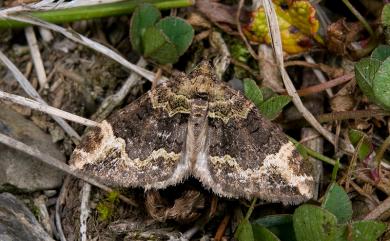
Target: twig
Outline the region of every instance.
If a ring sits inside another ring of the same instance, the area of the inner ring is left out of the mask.
[[[347,171],[344,176],[346,190],[349,190],[350,180],[351,182],[351,176],[357,161],[359,154],[360,149],[364,142],[365,138],[366,137],[362,137],[359,141],[356,148],[354,153],[349,164]]]
[[[335,112],[317,115],[316,118],[320,123],[330,122],[338,120],[358,119],[365,118],[370,118],[382,116],[389,116],[390,112],[389,111],[381,110],[377,109],[379,110],[359,110],[349,111]]]
[[[47,84],[47,78],[40,52],[35,33],[33,27],[28,27],[26,28],[25,29],[25,33],[26,37],[30,50],[31,55],[34,65],[38,80],[41,89],[45,88]]]
[[[237,7],[236,21],[237,29],[241,38],[242,38],[249,52],[254,59],[258,60],[258,57],[256,53],[252,48],[250,44],[244,34],[242,30],[240,18],[242,7],[243,9],[244,0],[239,0],[238,9]]]
[[[357,184],[353,181],[351,179],[350,184],[360,195],[361,195],[365,197],[371,201],[372,202],[378,204],[378,201],[374,199],[371,195],[367,193]]]
[[[14,149],[18,150],[36,158],[41,161],[66,173],[76,177],[85,181],[107,192],[113,192],[112,189],[90,177],[86,176],[85,174],[73,171],[68,165],[52,157],[41,152],[37,149],[29,146],[5,135],[0,133],[0,143],[4,144]],[[126,203],[134,206],[138,206],[134,201],[122,195],[119,195],[119,198]]]
[[[89,205],[88,205],[90,197],[91,189],[91,185],[88,183],[84,183],[81,191],[82,198],[81,196],[80,216],[80,237],[81,241],[86,241],[88,240],[87,235],[87,220],[89,216]]]
[[[30,83],[14,64],[5,56],[1,50],[0,51],[0,59],[4,64],[13,74],[15,78],[16,79],[27,94],[40,103],[44,105],[48,105],[47,104],[40,96]],[[81,139],[77,132],[66,122],[62,119],[56,116],[52,116],[52,117],[64,130],[71,138],[76,144]]]
[[[183,7],[188,7],[194,4],[192,0],[147,0],[149,1],[141,0],[134,0],[132,1],[123,1],[115,3],[102,4],[102,3],[89,6],[75,7],[69,4],[75,1],[69,1],[68,4],[63,4],[55,6],[49,4],[38,6],[37,4],[24,7],[13,8],[0,11],[0,17],[2,17],[6,14],[19,14],[23,11],[28,11],[31,16],[42,19],[42,20],[54,23],[62,23],[83,20],[106,17],[112,16],[127,15],[133,11],[137,5],[144,2],[148,2],[160,9],[167,9]],[[27,26],[25,24],[14,21],[7,21],[0,18],[0,28],[21,27]]]
[[[231,214],[229,213],[227,213],[224,217],[223,219],[218,227],[217,231],[214,237],[214,240],[216,241],[220,241],[222,238],[225,232],[227,226],[230,220]]]
[[[320,92],[339,85],[349,81],[350,80],[354,77],[354,74],[347,74],[336,78],[317,85],[311,86],[301,89],[297,91],[298,95],[302,97],[303,96],[309,95]],[[285,92],[281,94],[288,94]]]
[[[133,71],[152,82],[155,76],[153,72],[149,71],[131,63],[119,54],[113,50],[105,46],[82,35],[73,31],[65,29],[57,25],[53,24],[37,19],[35,19],[29,16],[6,16],[6,18],[43,27],[62,34],[66,37],[74,41],[92,49],[112,59],[127,68]],[[162,82],[167,81],[167,77],[161,77],[160,80]]]
[[[39,102],[20,96],[7,93],[0,90],[0,99],[2,99],[10,101],[14,103],[28,107],[32,109],[36,110],[65,119],[84,125],[94,127],[92,126],[97,126],[101,125],[99,123],[67,112],[61,110]]]
[[[312,70],[317,77],[317,78],[320,82],[321,83],[326,83],[327,81],[324,75],[321,70],[316,69],[314,69]],[[315,64],[315,62],[313,58],[310,55],[306,54],[304,56],[305,60],[309,63]],[[331,89],[327,88],[326,91],[328,97],[333,97],[333,93]]]
[[[382,179],[377,182],[374,181],[367,173],[361,172],[356,172],[354,176],[358,179],[364,182],[368,183],[373,186],[374,186],[383,192],[390,196],[390,183],[388,182],[383,182]]]
[[[364,220],[374,220],[379,218],[382,214],[390,209],[390,197],[388,197],[379,205],[364,217]]]
[[[280,70],[283,81],[285,86],[288,93],[292,98],[294,104],[298,110],[307,121],[321,134],[330,142],[334,145],[334,135],[323,127],[315,118],[312,113],[309,112],[303,104],[287,72],[284,67],[283,55],[282,44],[276,14],[274,9],[271,0],[262,0],[266,15],[272,41],[276,57],[276,61]],[[352,153],[354,149],[352,145],[344,140],[340,140],[340,144],[345,151]]]
[[[65,178],[61,188],[59,196],[57,198],[55,209],[55,221],[57,229],[59,235],[60,241],[67,241],[64,234],[62,227],[60,210],[60,206],[61,206],[64,200],[64,199],[67,195],[67,191],[66,189],[71,179],[71,178],[68,174]]]

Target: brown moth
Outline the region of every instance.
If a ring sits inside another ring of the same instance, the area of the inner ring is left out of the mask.
[[[271,202],[281,202],[285,204],[295,204],[312,198],[314,191],[313,167],[309,161],[303,159],[296,150],[294,145],[279,128],[261,115],[253,103],[221,81],[217,80],[209,63],[204,61],[188,75],[181,74],[169,81],[158,86],[117,112],[101,123],[101,127],[94,128],[85,135],[81,143],[75,150],[71,158],[71,165],[74,170],[81,171],[107,184],[118,187],[142,187],[146,189],[160,189],[183,182],[189,175],[197,178],[205,187],[222,196],[238,198],[243,197],[249,199],[255,197]]]

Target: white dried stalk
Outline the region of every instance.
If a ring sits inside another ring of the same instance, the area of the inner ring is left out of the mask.
[[[92,127],[101,125],[99,123],[79,116],[73,114],[56,108],[24,97],[7,93],[0,90],[0,99],[2,99],[10,101],[14,103],[28,107],[32,109],[36,110],[65,119],[78,123],[83,125]]]
[[[28,44],[33,62],[34,66],[40,86],[41,89],[46,87],[47,83],[47,78],[45,70],[40,52],[35,33],[33,27],[30,26],[25,28],[25,33]]]
[[[0,59],[4,64],[13,74],[15,78],[16,79],[27,94],[38,102],[44,105],[48,104],[42,99],[38,93],[33,87],[31,84],[15,65],[4,55],[2,51],[0,51]],[[62,119],[56,116],[52,116],[52,117],[64,130],[72,139],[76,144],[81,139],[77,132],[65,121]]]
[[[265,10],[267,22],[269,29],[273,47],[275,52],[276,60],[278,66],[285,86],[288,93],[292,98],[294,104],[298,110],[307,121],[322,135],[330,142],[335,145],[335,139],[334,134],[325,129],[315,118],[311,112],[306,109],[301,100],[287,72],[284,67],[282,44],[279,27],[276,14],[271,0],[262,0],[264,9]],[[354,149],[352,145],[345,141],[340,141],[341,146],[346,152],[353,153]]]
[[[90,210],[89,207],[89,202],[91,190],[91,185],[88,183],[84,183],[81,192],[81,196],[80,215],[80,237],[81,241],[88,241],[87,234],[87,222],[89,215]]]
[[[42,11],[62,9],[72,8],[77,7],[88,6],[118,2],[122,1],[124,0],[77,0],[67,1],[61,0],[57,1],[51,0],[43,0],[38,2],[22,5],[20,5],[13,7],[2,9],[0,9],[0,17],[9,14],[13,13],[11,14],[21,13],[27,11]]]
[[[320,82],[320,83],[324,83],[328,81],[327,80],[324,75],[322,71],[318,69],[314,68],[313,71],[316,76]],[[310,55],[306,54],[304,56],[305,60],[309,63],[316,64],[316,63],[312,57]],[[333,97],[333,92],[331,88],[328,88],[325,90],[329,98]]]
[[[112,59],[127,68],[133,71],[152,82],[154,81],[155,75],[154,73],[129,62],[126,59],[116,52],[105,46],[82,35],[71,30],[65,29],[57,25],[35,18],[28,16],[21,15],[15,16],[7,15],[5,18],[22,22],[43,27],[62,34],[66,37],[70,39],[87,47],[91,48],[104,55]],[[159,80],[161,82],[167,81],[167,78],[162,76]]]

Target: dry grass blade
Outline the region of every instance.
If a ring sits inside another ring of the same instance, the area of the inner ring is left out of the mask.
[[[379,205],[364,217],[364,220],[374,220],[380,218],[380,217],[383,213],[388,212],[389,209],[390,211],[390,197],[389,197],[386,199]]]
[[[35,33],[33,27],[29,27],[25,28],[25,33],[26,37],[30,50],[31,55],[34,65],[38,80],[41,89],[45,87],[47,83],[47,78],[45,70],[40,52]]]
[[[30,83],[15,65],[4,55],[2,51],[0,51],[0,59],[9,70],[11,71],[15,78],[19,83],[26,93],[34,99],[43,105],[47,105],[47,104],[40,96]],[[72,139],[76,144],[81,139],[77,132],[65,121],[62,119],[56,116],[52,116],[52,117],[64,130]]]
[[[288,74],[284,67],[282,44],[277,18],[273,5],[272,0],[262,0],[264,9],[266,14],[267,23],[270,30],[270,35],[272,40],[272,44],[274,49],[277,63],[285,86],[288,93],[292,98],[294,104],[298,110],[307,121],[322,135],[330,142],[335,145],[335,139],[334,135],[323,127],[307,109],[303,104]],[[341,141],[340,143],[342,147],[346,152],[353,153],[354,149],[353,146],[345,141]]]
[[[89,177],[84,174],[77,172],[73,171],[68,165],[50,156],[43,153],[36,149],[16,140],[5,135],[0,133],[0,143],[25,153],[38,159],[46,164],[56,168],[66,173],[76,177],[85,181],[105,191],[109,192],[113,192],[113,190],[105,185],[99,182],[94,179]],[[118,195],[120,199],[128,204],[135,206],[138,206],[134,201],[122,195]]]
[[[41,11],[63,9],[76,7],[87,6],[112,3],[121,1],[123,0],[77,0],[69,1],[61,0],[57,1],[49,0],[42,0],[40,1],[28,4],[19,5],[14,7],[5,8],[0,10],[0,17],[4,17],[8,15],[9,14],[15,14],[27,11]]]
[[[43,27],[62,34],[66,37],[74,41],[92,49],[112,59],[127,68],[152,82],[156,76],[153,72],[149,71],[129,62],[123,57],[119,54],[113,50],[105,46],[82,35],[71,30],[68,30],[57,25],[53,24],[34,18],[27,16],[21,16],[7,15],[6,18],[9,19]],[[168,79],[165,77],[161,77],[159,81],[164,82]]]
[[[80,237],[81,241],[86,241],[88,240],[87,235],[87,220],[89,216],[89,205],[88,205],[90,197],[91,189],[91,185],[87,183],[84,183],[82,189],[81,193],[82,193],[80,209]]]
[[[36,110],[55,116],[75,122],[84,125],[93,127],[94,126],[99,126],[99,123],[79,116],[69,113],[42,103],[33,100],[20,96],[11,94],[1,91],[0,92],[0,99],[2,99],[10,101],[14,103],[28,107],[32,109]]]

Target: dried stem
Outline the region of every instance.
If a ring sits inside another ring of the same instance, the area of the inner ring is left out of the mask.
[[[4,55],[2,51],[0,51],[0,61],[2,61],[7,68],[11,71],[15,78],[26,93],[40,103],[44,105],[48,105],[47,104],[33,87],[31,84],[15,65]],[[67,122],[60,118],[56,116],[52,116],[52,117],[63,129],[71,138],[73,142],[77,144],[81,138],[78,134]]]
[[[320,123],[330,122],[338,120],[358,119],[365,118],[370,118],[384,116],[389,116],[390,112],[389,111],[381,110],[377,109],[379,110],[357,110],[351,111],[335,112],[317,115],[316,118]]]
[[[354,76],[354,74],[347,74],[339,77],[320,84],[301,89],[297,91],[298,95],[302,97],[303,96],[309,95],[320,92],[339,85],[347,82],[353,78]],[[286,92],[285,92],[281,94],[286,94]]]
[[[112,59],[120,64],[125,67],[135,72],[141,76],[149,80],[149,81],[153,81],[155,77],[154,73],[151,72],[136,65],[131,63],[115,51],[105,46],[82,35],[54,24],[49,23],[42,20],[36,19],[29,16],[5,16],[5,18],[14,20],[35,25],[63,34],[66,37],[76,42],[92,49]],[[161,83],[167,80],[167,78],[162,76],[160,79]]]
[[[100,183],[94,179],[83,174],[78,172],[73,171],[68,165],[50,156],[43,153],[36,149],[14,139],[0,133],[0,143],[8,146],[14,149],[18,150],[36,158],[46,164],[56,168],[66,173],[76,177],[85,181],[107,192],[113,192],[113,190],[105,185]],[[138,206],[134,201],[122,195],[118,195],[120,199],[128,204],[135,206]]]
[[[254,50],[252,48],[250,44],[244,34],[242,30],[240,18],[241,12],[242,9],[244,4],[244,0],[240,0],[238,6],[236,17],[237,30],[238,30],[240,36],[243,40],[247,48],[251,55],[254,59],[258,60],[258,56]]]
[[[379,205],[364,217],[364,220],[374,220],[379,218],[382,214],[390,209],[390,197],[389,197],[386,199]]]
[[[315,118],[311,112],[309,112],[302,102],[287,72],[284,67],[283,55],[282,44],[281,40],[280,31],[275,11],[271,0],[262,0],[266,15],[272,41],[275,53],[277,63],[285,86],[288,93],[292,98],[294,104],[298,110],[307,121],[322,135],[330,142],[335,145],[335,139],[334,134],[330,132],[321,125]],[[353,153],[354,149],[352,145],[344,140],[339,140],[342,147],[346,152]]]
[[[2,99],[10,101],[14,103],[28,107],[32,109],[36,110],[68,120],[84,125],[89,126],[97,126],[101,125],[99,123],[67,112],[61,110],[50,106],[46,104],[43,104],[33,100],[20,96],[7,93],[0,90],[0,99]]]

